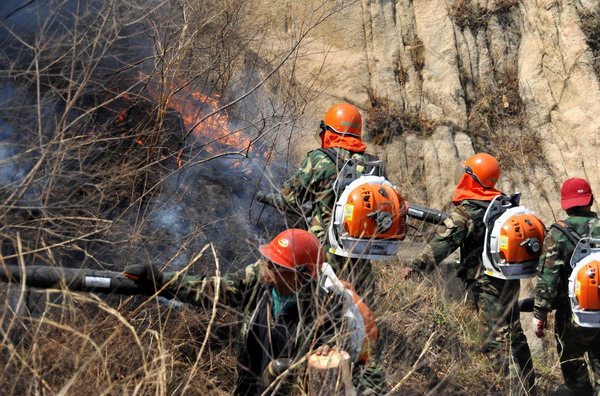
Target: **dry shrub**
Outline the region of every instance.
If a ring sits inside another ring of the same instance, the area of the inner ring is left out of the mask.
[[[450,275],[432,277],[434,282],[418,279],[399,281],[398,271],[404,266],[395,263],[387,263],[378,267],[380,274],[378,289],[382,296],[377,307],[386,361],[396,363],[388,367],[389,382],[391,387],[396,387],[396,394],[411,395],[435,394],[484,394],[495,389],[493,384],[499,382],[483,355],[478,352],[481,344],[481,336],[479,324],[475,311],[459,295],[449,296],[446,288],[461,289],[457,284],[449,284]],[[403,252],[403,257],[410,253]]]
[[[486,28],[489,20],[494,15],[503,14],[509,12],[514,7],[518,5],[518,0],[498,0],[492,4],[490,8],[481,7],[478,2],[475,2],[471,0],[456,0],[449,6],[449,15],[460,30],[463,30],[467,28],[475,32]]]
[[[419,76],[425,64],[425,49],[422,40],[416,37],[414,45],[409,47],[409,52],[414,67]]]
[[[23,315],[10,327],[12,316],[6,303],[2,308],[2,336],[12,335],[2,343],[2,364],[0,368],[0,382],[7,394],[56,394],[64,390],[69,394],[91,395],[100,394],[131,394],[137,392],[144,394],[225,394],[233,387],[235,356],[231,333],[239,317],[221,313],[213,325],[216,336],[202,356],[198,356],[209,319],[209,314],[201,314],[187,307],[175,307],[152,301],[143,308],[133,310],[143,299],[120,300],[116,298],[109,299],[110,305],[94,296],[66,292],[51,293],[43,315]],[[46,292],[32,291],[33,294]]]
[[[488,12],[477,4],[470,0],[458,0],[453,2],[449,10],[450,15],[456,25],[461,30],[468,28],[474,31],[484,28],[487,24]]]
[[[473,99],[468,102],[469,106],[468,133],[472,139],[476,151],[488,152],[495,156],[503,165],[503,169],[527,169],[532,166],[545,164],[543,154],[540,150],[541,140],[539,133],[528,127],[526,120],[526,110],[520,96],[517,69],[508,69],[503,72],[498,79],[490,85],[478,84]]]
[[[430,136],[433,132],[436,126],[435,122],[419,115],[405,111],[398,110],[397,106],[392,101],[382,98],[377,97],[371,92],[368,93],[371,101],[371,107],[367,110],[365,128],[366,136],[372,139],[375,144],[383,145],[391,141],[394,136],[400,136],[406,133],[412,133],[424,137]]]
[[[586,37],[586,42],[592,51],[594,58],[593,64],[597,74],[600,75],[600,10],[593,12],[586,12],[580,13],[581,23],[581,28]]]
[[[276,234],[283,221],[257,224],[249,215],[252,196],[274,151],[277,134],[288,135],[309,102],[305,86],[295,81],[296,75],[277,72],[293,56],[308,33],[340,4],[327,3],[277,46],[261,45],[273,23],[255,11],[252,2],[237,0],[224,2],[211,0],[170,2],[161,0],[105,1],[53,0],[42,2],[9,1],[3,8],[0,41],[0,214],[1,222],[0,263],[119,270],[131,263],[151,263],[163,267],[181,268],[210,241],[215,243],[223,271],[235,269],[254,260],[256,241]],[[208,318],[189,309],[169,310],[162,305],[134,312],[119,298],[96,299],[86,294],[68,294],[54,298],[52,307],[29,304],[35,294],[0,285],[6,305],[2,308],[0,383],[4,394],[55,394],[68,385],[71,394],[178,394],[182,393],[203,394],[228,393],[233,387],[235,360],[232,348],[238,316],[224,317],[210,336],[203,355],[199,353]],[[206,274],[209,262],[201,258],[191,271]],[[245,133],[242,146],[224,143]],[[13,321],[9,311],[19,305],[19,320]],[[222,139],[215,130],[226,132]]]

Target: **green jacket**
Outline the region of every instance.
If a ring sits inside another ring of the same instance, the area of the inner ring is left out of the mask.
[[[553,303],[564,306],[569,305],[568,294],[568,280],[572,271],[570,260],[575,247],[563,232],[551,226],[544,240],[543,250],[539,260],[537,282],[534,291],[535,300],[534,307],[534,316],[538,319],[545,320],[552,309]],[[564,222],[573,229],[582,237],[600,238],[600,221],[596,213],[582,211],[573,216],[569,216]]]
[[[486,227],[483,222],[484,215],[487,210],[486,206],[489,202],[480,201],[462,200],[453,210],[444,222],[445,229],[436,235],[424,248],[420,254],[412,263],[413,269],[422,272],[429,272],[457,249],[461,247],[461,262],[457,270],[457,275],[465,281],[471,281],[477,278],[484,271],[482,257]]]
[[[297,294],[297,303],[283,311],[278,315],[274,315],[272,287],[263,282],[264,261],[260,260],[258,262],[238,271],[219,277],[179,276],[174,272],[162,274],[162,283],[167,285],[167,294],[181,301],[209,308],[213,306],[216,297],[218,305],[231,307],[242,313],[237,352],[238,376],[235,394],[242,395],[261,394],[277,375],[269,377],[272,367],[265,367],[265,348],[270,348],[272,359],[289,359],[292,365],[298,362],[298,368],[302,367],[302,358],[321,345],[334,341],[334,334],[338,334],[342,331],[341,306],[335,298],[320,298],[328,296],[318,292],[317,281],[310,281],[302,291]],[[298,392],[299,378],[291,378],[303,370],[290,370],[290,374],[283,380],[276,394],[286,394]],[[275,338],[279,334],[279,342],[271,340],[271,334]],[[335,343],[343,347],[343,341],[335,339]],[[281,337],[282,333],[287,334],[290,338]]]
[[[315,150],[308,153],[300,168],[296,171],[292,177],[284,183],[281,193],[285,201],[293,208],[299,208],[308,203],[312,203],[311,224],[309,231],[322,240],[326,235],[326,230],[331,219],[332,211],[335,201],[335,195],[333,191],[333,185],[337,177],[339,170],[335,162],[326,154],[319,150]],[[339,148],[334,148],[341,159],[340,166],[348,159],[353,158],[361,160],[365,158],[365,153],[355,153]]]

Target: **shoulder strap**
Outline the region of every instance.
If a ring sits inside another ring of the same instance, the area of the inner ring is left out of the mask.
[[[467,201],[472,204],[479,207],[486,209],[488,208],[491,202],[492,201],[485,201],[469,199]]]
[[[374,154],[364,153],[362,154],[365,162],[372,162],[379,161],[379,157],[376,155]]]
[[[569,240],[574,245],[576,246],[579,242],[582,237],[582,236],[577,233],[573,228],[566,223],[562,221],[558,221],[557,223],[552,224],[551,228],[555,228],[562,232]]]
[[[343,166],[346,161],[343,157],[339,156],[337,151],[333,148],[329,147],[331,148],[320,148],[316,150],[323,153],[336,165],[336,167],[339,169]]]

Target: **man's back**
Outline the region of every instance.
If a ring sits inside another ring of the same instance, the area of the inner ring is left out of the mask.
[[[335,194],[333,190],[333,186],[339,171],[345,162],[352,158],[360,160],[364,159],[365,153],[356,153],[337,147],[336,148],[320,149],[309,152],[301,166],[289,180],[284,183],[282,190],[282,196],[287,203],[294,207],[300,207],[308,202],[312,204],[310,231],[322,240],[325,236],[327,226],[331,220],[332,212],[335,201]],[[336,162],[324,150],[335,153]]]

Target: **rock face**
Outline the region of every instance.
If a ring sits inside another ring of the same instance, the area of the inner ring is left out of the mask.
[[[600,191],[599,165],[596,153],[600,136],[600,93],[593,37],[600,37],[600,5],[594,0],[520,0],[363,0],[336,4],[331,15],[311,32],[302,51],[305,55],[297,65],[299,76],[319,75],[324,96],[313,106],[315,115],[337,101],[348,101],[357,105],[367,114],[372,107],[385,102],[388,110],[403,115],[405,128],[391,130],[384,146],[370,146],[388,158],[391,178],[403,188],[408,198],[435,207],[443,207],[452,195],[455,164],[477,151],[485,151],[499,157],[503,169],[500,188],[507,192],[523,191],[522,201],[539,213],[548,224],[564,215],[560,210],[558,191],[563,180],[569,177],[584,177],[590,180],[594,189]],[[306,15],[319,8],[317,2],[283,2],[275,6],[269,2],[270,11],[287,22],[280,28],[290,32],[306,21]],[[407,120],[426,122],[430,127],[426,133],[409,128]],[[304,152],[311,144],[300,144],[298,150]]]

